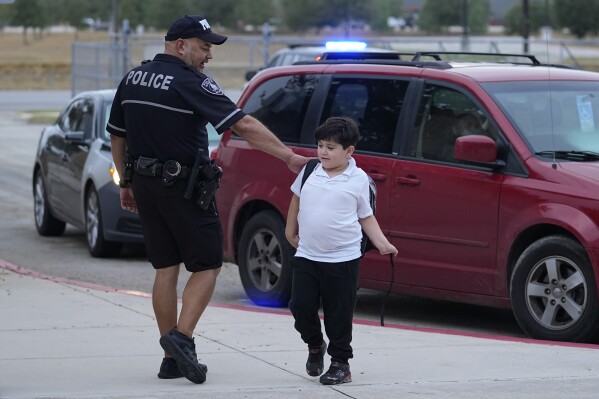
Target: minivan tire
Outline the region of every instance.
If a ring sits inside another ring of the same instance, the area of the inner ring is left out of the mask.
[[[285,229],[284,219],[272,211],[261,211],[249,219],[242,232],[239,244],[238,259],[239,271],[242,284],[247,295],[256,305],[274,307],[287,307],[290,298],[292,275],[290,264],[293,253],[293,249],[287,241],[284,233]]]
[[[581,244],[574,240],[562,235],[552,235],[540,239],[529,246],[518,259],[511,278],[510,291],[513,312],[519,325],[527,335],[534,338],[558,341],[589,342],[595,339],[599,330],[599,313],[595,278],[591,264]]]

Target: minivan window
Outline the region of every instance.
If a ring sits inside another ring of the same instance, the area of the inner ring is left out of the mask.
[[[243,108],[244,112],[258,119],[277,135],[281,141],[292,144],[300,143],[300,137],[307,108],[318,80],[318,75],[295,75],[275,78],[263,83],[260,87],[254,90]]]
[[[321,123],[331,116],[349,116],[359,124],[361,137],[356,149],[360,151],[366,151],[382,153],[391,153],[397,125],[409,82],[397,79],[349,78],[335,77],[332,81],[325,103],[321,119]]]
[[[534,153],[539,153],[557,151],[584,151],[599,152],[599,83],[586,81],[537,81],[535,82],[501,82],[483,84],[484,88],[490,93],[506,114],[523,139],[528,143]]]
[[[496,128],[488,119],[486,115],[476,103],[464,93],[449,87],[430,83],[425,85],[419,106],[415,122],[415,127],[411,139],[410,156],[426,159],[448,162],[457,162],[453,156],[453,152],[456,139],[462,136],[471,135],[484,135],[496,140],[498,136]]]

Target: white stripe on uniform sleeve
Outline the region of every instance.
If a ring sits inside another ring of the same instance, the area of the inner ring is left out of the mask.
[[[109,123],[107,123],[108,126],[113,129],[121,132],[126,132],[126,129],[117,127]]]
[[[230,119],[237,113],[241,111],[239,108],[238,108],[221,121],[218,125],[215,126],[216,131],[217,130],[225,123]]]

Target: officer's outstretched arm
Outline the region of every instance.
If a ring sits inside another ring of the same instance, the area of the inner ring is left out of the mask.
[[[302,156],[294,153],[290,148],[286,146],[265,126],[259,121],[250,115],[246,115],[230,127],[233,131],[243,138],[253,147],[276,157],[284,161],[292,172],[299,173],[308,160],[308,158]]]

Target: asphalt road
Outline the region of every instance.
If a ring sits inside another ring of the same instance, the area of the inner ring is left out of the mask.
[[[33,220],[32,173],[37,143],[43,125],[27,125],[17,110],[48,109],[59,109],[66,104],[70,96],[68,92],[0,92],[0,259],[16,265],[51,275],[98,284],[121,289],[150,292],[154,274],[141,246],[129,245],[124,248],[122,256],[116,259],[99,259],[90,257],[86,248],[84,233],[69,226],[62,237],[42,237],[37,234]],[[509,310],[483,307],[395,295],[391,295],[386,305],[385,322],[415,326],[522,337],[522,333]],[[246,297],[239,279],[237,265],[225,263],[219,277],[213,298],[213,302],[249,306],[254,306]],[[385,293],[360,289],[356,311],[356,318],[378,321]],[[178,289],[181,294],[188,273],[182,268]],[[397,270],[396,278],[401,280],[401,270]]]

